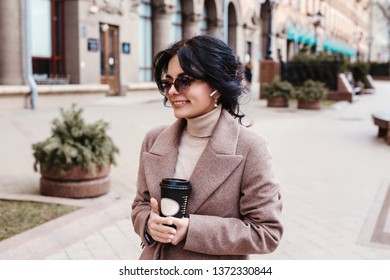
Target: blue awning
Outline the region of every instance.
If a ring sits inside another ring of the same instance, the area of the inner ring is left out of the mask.
[[[350,57],[354,56],[356,55],[356,51],[348,44],[344,42],[339,41],[331,38],[327,38],[325,41],[323,46],[324,50],[330,51],[334,53],[341,53]]]
[[[315,35],[314,31],[308,31],[292,26],[287,26],[287,39],[300,43],[311,45],[317,45],[317,39]],[[356,51],[348,44],[344,42],[331,38],[326,38],[323,45],[323,49],[335,53],[341,53],[350,57],[356,56]]]
[[[312,31],[307,31],[296,27],[290,26],[288,26],[287,29],[287,38],[288,40],[292,40],[297,42],[306,44],[311,45],[316,45],[317,43],[315,33]]]
[[[299,32],[297,28],[290,26],[288,26],[287,29],[287,39],[290,40],[294,40],[294,42],[299,35]]]

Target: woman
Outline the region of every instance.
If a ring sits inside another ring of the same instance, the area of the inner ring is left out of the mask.
[[[253,132],[239,124],[244,115],[239,110],[238,100],[243,91],[243,78],[242,67],[228,46],[219,39],[204,34],[180,41],[157,54],[154,59],[155,80],[161,93],[172,108],[177,121],[170,126],[153,129],[146,136],[142,145],[137,184],[137,193],[132,206],[132,219],[135,230],[145,246],[139,259],[247,259],[249,254],[261,254],[273,252],[277,247],[283,231],[280,219],[282,204],[279,191],[280,187],[273,173],[271,163],[271,155],[264,140]],[[187,216],[182,219],[159,216],[160,189],[159,184],[162,178],[183,178],[191,182],[192,191],[188,200]]]

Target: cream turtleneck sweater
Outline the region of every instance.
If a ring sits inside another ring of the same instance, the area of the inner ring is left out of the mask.
[[[178,157],[177,159],[174,177],[189,180],[190,177],[197,163],[209,140],[213,132],[221,113],[222,107],[220,104],[217,108],[205,114],[195,118],[187,119],[187,125],[181,136],[178,152]]]

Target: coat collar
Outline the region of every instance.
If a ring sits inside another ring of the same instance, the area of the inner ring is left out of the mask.
[[[235,155],[240,128],[238,124],[225,109],[222,112],[214,131],[190,178],[193,189],[188,202],[188,213],[194,213],[203,203],[226,179],[234,170],[242,160],[242,156]],[[160,201],[160,190],[159,183],[161,179],[173,176],[178,154],[178,147],[182,132],[185,125],[185,120],[178,120],[163,131],[157,138],[150,151],[143,154],[146,180],[150,191],[150,195]]]

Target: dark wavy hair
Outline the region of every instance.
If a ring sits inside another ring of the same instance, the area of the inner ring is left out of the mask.
[[[240,111],[239,104],[239,99],[245,91],[245,87],[242,82],[244,78],[244,68],[233,53],[232,49],[221,40],[210,35],[200,35],[185,39],[175,43],[166,49],[159,52],[154,58],[153,64],[154,68],[154,77],[157,84],[167,72],[168,64],[172,57],[177,54],[180,65],[184,72],[191,77],[207,82],[213,89],[217,89],[220,94],[219,103],[234,117],[239,119],[239,123],[242,124],[242,119],[245,115]],[[164,104],[168,101],[165,96]]]

